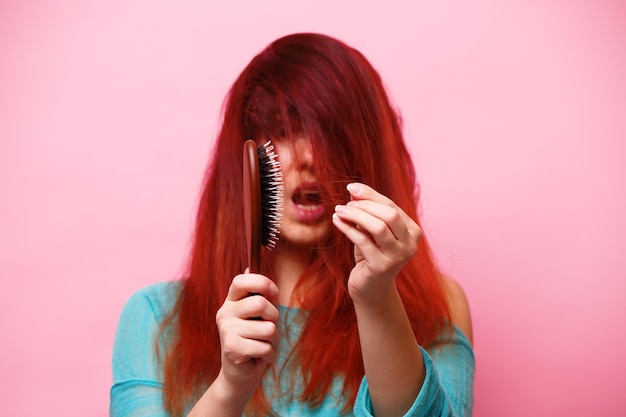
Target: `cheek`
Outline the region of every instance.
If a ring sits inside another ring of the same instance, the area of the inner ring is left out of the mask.
[[[277,143],[273,141],[274,148],[277,155],[278,155],[278,159],[281,165],[281,169],[283,173],[291,167],[292,161],[292,155],[291,150],[289,145],[282,143]]]

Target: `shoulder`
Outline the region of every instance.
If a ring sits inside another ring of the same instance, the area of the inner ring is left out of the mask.
[[[127,301],[122,312],[122,316],[136,317],[145,314],[151,314],[158,322],[172,309],[178,297],[181,286],[179,282],[160,282],[142,288],[136,291]]]
[[[463,289],[459,283],[452,278],[444,275],[442,278],[445,292],[450,310],[452,322],[462,331],[470,342],[473,343],[473,334],[471,316],[468,300]]]
[[[155,365],[156,357],[155,343],[159,334],[162,320],[172,309],[176,301],[180,284],[175,282],[169,283],[164,282],[143,287],[137,291],[126,301],[118,321],[113,348],[112,361],[114,384],[118,384],[128,381],[160,381]]]
[[[147,340],[154,340],[155,335],[158,334],[162,320],[171,312],[176,302],[179,291],[180,283],[174,282],[164,283],[153,284],[138,290],[127,300],[120,314],[115,336],[114,351],[114,356],[118,353],[125,354],[129,346],[133,348],[139,345],[145,344]]]

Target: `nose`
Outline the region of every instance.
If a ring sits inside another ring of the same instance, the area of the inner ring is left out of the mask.
[[[300,169],[304,169],[312,167],[313,163],[313,159],[312,146],[311,142],[308,136],[302,136],[297,138],[295,142],[296,157],[298,162],[298,166]]]

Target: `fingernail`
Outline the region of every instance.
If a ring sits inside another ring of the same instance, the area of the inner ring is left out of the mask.
[[[352,194],[357,194],[361,191],[361,187],[360,184],[355,183],[351,183],[347,185],[347,190]]]
[[[347,211],[347,207],[342,205],[336,205],[335,208],[335,212],[338,213],[346,213]]]
[[[273,296],[275,296],[279,294],[279,290],[277,286],[273,283],[272,283],[270,287],[270,291]]]

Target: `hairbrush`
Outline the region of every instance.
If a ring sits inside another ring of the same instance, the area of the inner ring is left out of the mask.
[[[274,147],[270,141],[258,147],[254,140],[248,140],[244,143],[243,154],[243,182],[244,214],[248,254],[248,260],[249,272],[260,273],[260,260],[261,244],[271,250],[275,247],[278,240],[283,206],[283,177]]]

